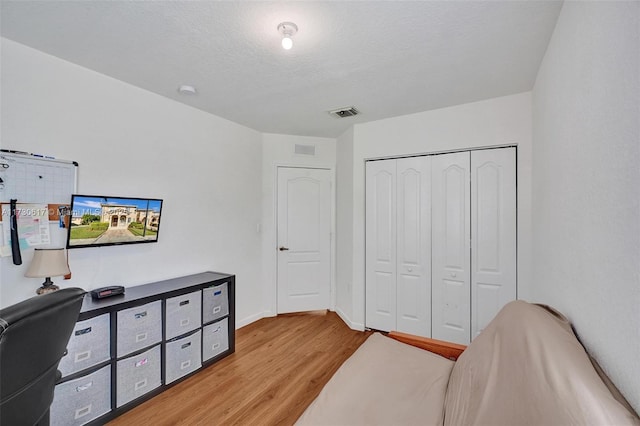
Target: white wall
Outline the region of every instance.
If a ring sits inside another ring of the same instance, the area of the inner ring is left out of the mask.
[[[335,170],[336,154],[336,139],[326,138],[284,135],[278,134],[263,134],[262,141],[262,229],[263,279],[262,293],[265,309],[261,316],[273,316],[277,314],[277,285],[276,281],[277,265],[277,236],[276,232],[277,166],[296,166],[323,167]],[[294,149],[296,144],[315,146],[315,156],[295,154]],[[331,297],[335,301],[335,288]]]
[[[54,280],[64,287],[77,286],[88,290],[102,286],[117,284],[131,286],[208,270],[236,273],[237,277],[237,322],[240,326],[262,309],[260,236],[255,230],[261,214],[261,134],[255,131],[10,41],[3,38],[1,55],[2,73],[2,126],[0,138],[3,148],[43,153],[79,162],[79,193],[121,196],[155,197],[164,199],[161,233],[157,244],[75,249],[69,251],[73,277],[70,281]],[[42,280],[22,277],[34,251],[25,250],[22,267],[15,267],[9,258],[0,259],[0,305],[6,306],[33,295]],[[56,242],[62,246],[65,234],[56,229]]]
[[[518,145],[518,298],[528,298],[530,294],[530,267],[531,223],[529,207],[531,202],[531,93],[522,93],[483,101],[356,125],[354,129],[353,178],[353,275],[352,280],[353,292],[351,324],[364,326],[365,287],[364,289],[365,262],[365,159],[438,152],[460,149],[504,145]],[[346,282],[348,278],[339,276],[337,282]]]
[[[351,327],[356,328],[354,324],[350,323],[353,310],[353,288],[352,284],[353,276],[353,231],[354,227],[353,218],[353,148],[354,136],[353,127],[351,127],[337,139],[336,156],[336,185],[337,215],[336,219],[337,227],[336,233],[337,267],[336,282],[337,290],[336,311]]]
[[[535,83],[533,94],[533,208],[534,300],[552,305],[569,317],[582,341],[634,407],[640,413],[640,223],[640,2],[565,2]]]

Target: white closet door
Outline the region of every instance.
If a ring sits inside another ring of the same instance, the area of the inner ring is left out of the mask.
[[[396,160],[371,161],[366,163],[366,292],[366,302],[365,321],[366,327],[386,331],[395,330],[396,322]]]
[[[435,155],[432,160],[432,267],[433,271],[432,290],[433,309],[432,322],[432,338],[465,344],[470,342],[470,189],[469,175],[470,167],[470,152]]]
[[[472,338],[476,337],[506,303],[516,299],[516,169],[515,148],[490,149],[471,152],[472,188],[471,192],[472,208],[472,308]]]
[[[421,336],[430,337],[431,333],[431,220],[430,216],[431,156],[397,159],[397,321],[396,330]]]

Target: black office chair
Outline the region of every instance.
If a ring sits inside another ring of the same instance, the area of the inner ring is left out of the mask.
[[[85,291],[78,288],[70,288],[34,297],[4,309],[0,310],[0,425],[14,426],[27,425],[49,425],[49,408],[53,400],[54,388],[58,375],[57,367],[64,352],[80,311]]]

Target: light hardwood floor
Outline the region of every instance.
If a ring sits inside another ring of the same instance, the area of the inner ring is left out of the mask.
[[[263,319],[236,331],[236,352],[114,420],[108,425],[286,425],[293,424],[315,397],[341,364],[364,342],[370,333],[360,332],[349,329],[334,312],[287,315]]]

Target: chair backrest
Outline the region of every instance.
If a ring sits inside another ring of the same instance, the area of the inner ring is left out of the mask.
[[[46,423],[56,381],[58,364],[64,353],[81,308],[85,291],[78,288],[70,288],[34,297],[0,310],[0,425],[32,425]]]

